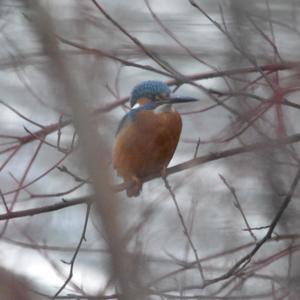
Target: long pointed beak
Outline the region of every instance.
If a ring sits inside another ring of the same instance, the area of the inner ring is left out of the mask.
[[[194,102],[198,101],[200,100],[192,97],[187,97],[177,96],[175,97],[171,97],[169,100],[170,103],[174,104],[179,103]]]
[[[185,103],[190,102],[195,102],[200,100],[192,97],[174,96],[168,99],[160,101],[157,102],[158,105],[169,104]]]

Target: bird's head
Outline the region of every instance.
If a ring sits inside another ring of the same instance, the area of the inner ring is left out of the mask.
[[[144,81],[135,86],[132,91],[130,99],[130,104],[133,109],[137,105],[142,106],[147,103],[151,103],[155,104],[155,107],[166,104],[170,104],[199,101],[197,99],[190,97],[174,97],[171,95],[171,91],[167,84],[163,82],[154,80],[150,80],[148,81]]]

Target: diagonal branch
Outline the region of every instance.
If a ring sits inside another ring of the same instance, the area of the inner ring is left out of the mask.
[[[244,212],[241,205],[235,189],[232,185],[231,186],[222,174],[219,174],[219,176],[225,185],[231,193],[234,199],[234,206],[239,210],[246,225],[247,229],[247,230],[251,236],[254,240],[255,242],[257,239],[255,235],[254,235]]]
[[[183,228],[184,233],[187,238],[189,244],[194,254],[196,261],[197,266],[200,273],[201,278],[204,284],[205,280],[203,269],[201,265],[197,250],[193,242],[189,233],[182,214],[177,201],[175,194],[170,186],[166,176],[162,176],[166,189],[168,190],[170,194],[174,204],[181,223]]]
[[[133,36],[127,31],[114,19],[110,16],[96,0],[91,0],[93,3],[97,8],[105,17],[107,19],[121,32],[126,36],[137,46],[151,59],[155,62],[163,69],[170,73],[168,76],[173,77],[179,77],[179,79],[183,76],[177,72],[171,65],[164,61],[160,58],[154,53],[148,49],[143,44],[140,40]]]
[[[245,153],[250,153],[252,152],[266,150],[272,148],[278,148],[285,145],[300,142],[300,134],[296,134],[285,138],[273,140],[263,143],[258,143],[234,148],[217,153],[213,153],[192,159],[174,166],[166,169],[166,174],[169,175],[206,163],[233,156]],[[0,214],[0,220],[4,220],[9,219],[31,216],[38,214],[45,213],[58,210],[63,209],[70,206],[82,204],[90,202],[93,196],[91,195],[72,200],[64,201],[47,206],[13,212],[2,214]],[[112,187],[115,192],[119,192],[125,190],[127,185],[123,184],[119,184]],[[143,179],[143,182],[146,182],[156,178],[160,177],[160,174],[154,174],[150,176]]]
[[[229,278],[234,275],[236,275],[242,271],[245,267],[245,266],[249,264],[252,258],[258,251],[262,247],[265,242],[271,239],[272,234],[281,217],[285,210],[288,206],[291,201],[297,186],[300,179],[300,168],[299,168],[295,177],[291,185],[290,189],[281,206],[274,218],[265,236],[261,240],[256,243],[256,245],[251,252],[246,255],[237,262],[235,264],[230,270],[223,275],[207,281],[205,282],[204,287]]]
[[[78,244],[76,248],[73,256],[70,262],[66,263],[70,265],[69,275],[64,283],[60,288],[55,294],[52,298],[52,299],[56,299],[59,294],[63,291],[72,278],[73,276],[73,271],[75,262],[80,249],[82,244],[85,239],[86,241],[86,236],[85,238],[88,222],[90,213],[90,209],[91,205],[89,204],[87,204],[86,214],[82,231]]]

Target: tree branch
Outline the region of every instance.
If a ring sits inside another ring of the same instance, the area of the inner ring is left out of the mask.
[[[267,150],[273,147],[278,148],[285,145],[300,142],[300,134],[295,134],[285,138],[273,140],[268,141],[268,142],[252,144],[247,146],[243,146],[234,148],[217,153],[213,153],[189,160],[183,163],[178,164],[172,167],[166,168],[166,175],[170,175],[202,164],[237,155],[245,153],[249,153],[257,151]],[[36,208],[24,210],[2,214],[0,214],[0,220],[4,220],[23,217],[59,210],[71,206],[87,203],[91,202],[92,195],[83,197],[77,199],[56,203],[52,205]],[[112,188],[114,192],[118,192],[122,191],[127,187],[124,183],[113,186]],[[143,179],[143,182],[146,182],[156,178],[160,177],[160,174],[154,174]]]

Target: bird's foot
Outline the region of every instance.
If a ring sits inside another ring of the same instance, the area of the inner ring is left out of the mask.
[[[167,167],[165,166],[160,170],[160,174],[163,179],[166,179],[167,175]]]
[[[142,188],[142,183],[141,179],[136,176],[132,176],[132,181],[130,187],[127,188],[127,196],[130,197],[135,197],[139,195]]]

